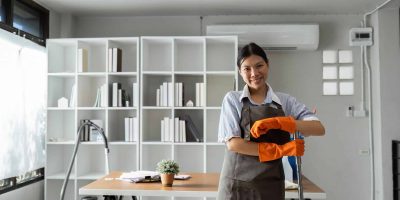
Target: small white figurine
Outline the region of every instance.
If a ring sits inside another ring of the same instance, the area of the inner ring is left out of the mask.
[[[193,101],[192,100],[188,100],[186,104],[187,107],[193,107],[194,105]]]
[[[59,99],[58,100],[58,107],[61,108],[67,108],[68,106],[68,99],[64,97],[63,97]]]

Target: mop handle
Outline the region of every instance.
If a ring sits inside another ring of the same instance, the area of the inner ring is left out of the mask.
[[[301,165],[301,156],[296,156],[296,164],[297,170],[298,186],[298,192],[299,200],[303,200],[304,199],[303,194],[302,178]],[[300,138],[299,135],[301,133],[297,132],[294,135],[294,139],[298,139]]]

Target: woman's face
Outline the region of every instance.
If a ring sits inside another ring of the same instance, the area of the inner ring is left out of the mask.
[[[268,75],[268,71],[269,67],[267,63],[263,60],[263,58],[257,55],[252,55],[246,58],[245,58],[240,67],[239,72],[246,84],[252,89],[258,90],[259,89],[266,86],[265,85]]]

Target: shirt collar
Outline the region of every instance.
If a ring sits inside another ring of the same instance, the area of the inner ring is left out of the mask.
[[[268,87],[269,88],[266,96],[264,100],[263,104],[272,103],[272,101],[280,105],[282,105],[280,100],[274,92],[271,86],[267,83],[266,83]],[[247,84],[246,84],[243,89],[242,95],[240,96],[240,100],[241,102],[244,100],[242,99],[247,97],[250,101],[251,103],[256,104],[251,100],[250,95],[249,89]]]

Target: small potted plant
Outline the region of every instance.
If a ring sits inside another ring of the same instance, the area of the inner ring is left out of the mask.
[[[161,161],[157,163],[157,168],[156,170],[160,173],[162,185],[165,186],[171,187],[174,180],[174,175],[179,173],[179,165],[173,160],[161,160]]]

